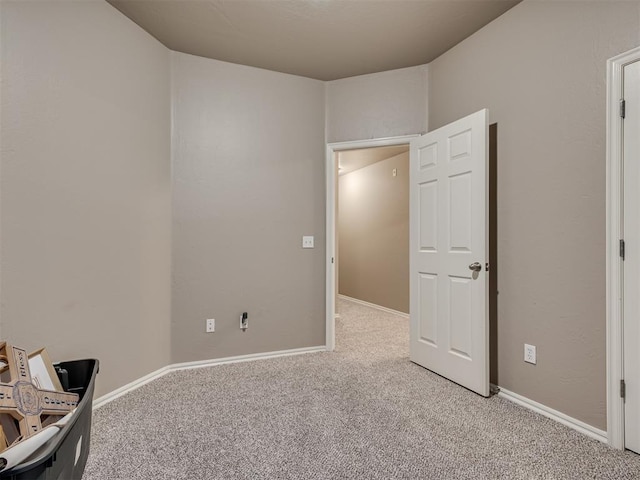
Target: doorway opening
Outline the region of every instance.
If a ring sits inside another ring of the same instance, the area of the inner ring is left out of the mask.
[[[418,135],[411,135],[391,138],[329,144],[327,148],[326,164],[327,218],[326,232],[327,258],[326,291],[326,340],[327,350],[335,350],[335,320],[339,281],[338,277],[340,257],[337,244],[339,189],[339,179],[342,175],[344,185],[350,184],[351,196],[356,195],[357,184],[367,177],[378,178],[384,182],[382,174],[394,163],[394,156],[402,155],[402,148],[408,152],[408,141]],[[397,303],[403,294],[397,292],[390,295],[397,300],[390,300],[387,291],[381,295],[380,290],[363,294],[367,289],[367,282],[355,281],[352,274],[342,278],[351,284],[342,292],[349,292],[353,295],[366,297],[360,301],[378,305],[382,302],[392,305],[389,309],[399,311],[397,305],[402,305],[401,301]],[[367,209],[367,205],[357,204],[351,209],[350,216],[357,216],[357,213]],[[400,180],[398,166],[389,168],[390,178]],[[355,271],[362,262],[357,260],[349,263],[350,271]],[[360,227],[371,229],[377,222],[368,222]],[[353,231],[353,239],[362,238],[362,233]],[[374,153],[371,149],[377,149],[381,147],[385,148]],[[406,277],[408,301],[408,269]],[[352,240],[352,248],[359,248]],[[367,192],[366,198],[371,198],[371,192]],[[396,177],[392,177],[394,168],[396,169]],[[385,269],[384,265],[373,268]],[[376,214],[374,210],[370,209],[371,214]],[[383,159],[387,153],[392,154]],[[395,162],[403,162],[396,158]],[[404,172],[408,179],[408,171]],[[354,275],[361,276],[362,272]],[[387,240],[382,244],[389,244]]]
[[[340,151],[335,153],[338,169],[336,223],[336,290],[339,297],[408,317],[409,311],[409,144]]]

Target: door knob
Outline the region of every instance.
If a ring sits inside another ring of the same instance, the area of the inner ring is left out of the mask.
[[[478,272],[482,270],[482,266],[479,262],[475,262],[469,265],[469,269],[473,271]]]

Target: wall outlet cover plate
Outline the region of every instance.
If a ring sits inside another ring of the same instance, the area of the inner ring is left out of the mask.
[[[215,319],[207,319],[206,322],[206,330],[205,328],[206,333],[210,333],[215,332]]]
[[[528,363],[535,364],[536,364],[537,360],[536,355],[536,347],[532,345],[526,344],[524,346],[524,361]]]

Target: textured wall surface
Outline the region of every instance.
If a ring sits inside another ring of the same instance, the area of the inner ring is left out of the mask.
[[[96,393],[98,397],[169,363],[170,283],[170,118],[169,51],[105,2],[61,2],[0,2],[2,70],[0,128],[1,156],[1,329],[1,337],[30,351],[46,346],[54,360],[94,357],[101,361]]]
[[[427,79],[428,67],[424,65],[420,66],[349,78],[327,82],[327,111],[326,138],[329,143],[353,140],[361,140],[423,133],[427,132]]]
[[[179,362],[321,345],[325,345],[325,277],[324,82],[172,52],[174,201],[173,210],[173,271],[172,362]],[[301,249],[302,235],[315,235],[315,249]],[[249,329],[243,333],[239,328],[239,314],[249,312]],[[210,335],[204,332],[206,318],[216,318],[216,332]]]
[[[498,303],[491,378],[502,386],[597,427],[605,429],[605,59],[640,44],[639,2],[523,2],[429,65],[334,81],[328,83],[171,53],[172,71],[167,50],[104,2],[54,2],[0,2],[2,71],[0,125],[0,336],[30,350],[46,345],[55,360],[94,356],[101,360],[98,396],[169,363],[324,344],[324,143],[412,134],[436,128],[487,106],[498,125],[497,182]],[[171,252],[170,98],[173,102],[173,230],[176,244]],[[538,365],[522,362],[524,342],[538,347]],[[250,313],[250,328],[244,335],[237,326],[241,311]],[[315,235],[316,249],[301,250],[301,235]],[[216,334],[204,334],[204,319],[217,318]],[[170,284],[170,262],[174,258],[173,291]]]
[[[527,1],[520,4],[430,64],[430,127],[435,128],[485,107],[490,109],[491,121],[498,123],[497,183],[498,227],[498,385],[602,429],[606,429],[605,264],[605,129],[606,59],[636,46],[640,41],[639,2],[543,2]],[[523,343],[537,345],[538,362],[535,366],[523,363]]]
[[[339,177],[338,239],[340,255],[338,267],[340,294],[409,314],[409,152],[376,163]],[[397,176],[392,175],[395,168]]]

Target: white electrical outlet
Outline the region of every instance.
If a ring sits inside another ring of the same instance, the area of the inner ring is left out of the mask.
[[[210,333],[215,332],[215,319],[207,319],[206,322],[206,333]]]
[[[537,363],[536,354],[536,347],[532,345],[526,344],[524,344],[524,361],[528,363],[535,364]]]
[[[302,247],[303,248],[314,248],[314,236],[303,236]]]

